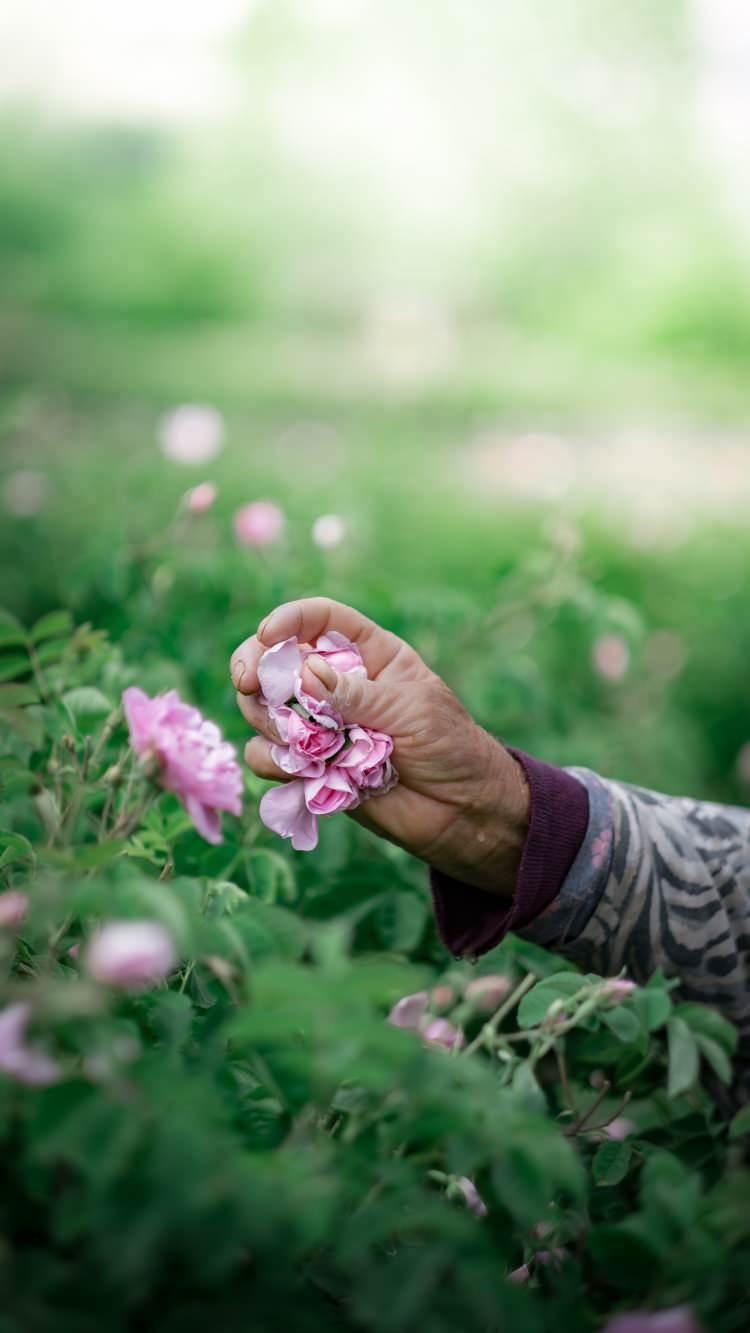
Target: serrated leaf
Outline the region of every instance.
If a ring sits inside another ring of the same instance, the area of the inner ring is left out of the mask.
[[[602,1186],[610,1186],[618,1184],[624,1177],[628,1170],[632,1155],[632,1146],[626,1141],[620,1141],[610,1140],[600,1146],[592,1161],[592,1172],[595,1183]]]
[[[38,644],[45,640],[70,634],[74,626],[73,618],[70,612],[64,609],[59,609],[46,614],[39,619],[31,629],[30,636],[33,643]]]
[[[729,1138],[733,1139],[750,1133],[750,1105],[747,1105],[737,1112],[731,1122],[729,1130]]]
[[[676,1096],[692,1087],[696,1080],[699,1066],[698,1048],[694,1037],[684,1020],[676,1015],[668,1021],[668,1093],[670,1097]]]
[[[103,692],[92,686],[81,686],[66,692],[62,697],[62,702],[76,722],[83,717],[92,717],[105,716],[112,711],[112,703]]]

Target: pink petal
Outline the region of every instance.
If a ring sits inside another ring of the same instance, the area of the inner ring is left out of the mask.
[[[302,655],[295,636],[268,649],[261,658],[258,667],[258,679],[265,699],[270,706],[277,708],[287,703],[294,695],[302,667]]]
[[[419,1029],[420,1023],[426,1012],[429,1004],[429,997],[428,992],[422,991],[402,997],[392,1008],[387,1021],[394,1026],[415,1031]]]
[[[291,838],[293,847],[297,850],[313,850],[317,844],[318,838],[316,817],[308,811],[305,801],[304,781],[299,779],[276,787],[265,793],[261,800],[259,810],[262,821],[269,828],[283,838]]]
[[[220,845],[223,841],[220,816],[216,810],[202,804],[193,795],[186,795],[185,804],[188,813],[199,834],[208,842],[215,845]]]

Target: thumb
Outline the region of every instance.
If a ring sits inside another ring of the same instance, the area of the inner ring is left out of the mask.
[[[304,689],[316,699],[329,701],[341,715],[344,721],[349,724],[357,723],[387,732],[393,711],[392,701],[386,688],[370,680],[362,672],[339,673],[321,656],[313,654],[307,658],[303,669],[302,680]]]

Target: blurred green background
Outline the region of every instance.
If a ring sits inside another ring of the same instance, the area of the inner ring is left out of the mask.
[[[737,0],[526,0],[412,0],[215,0],[215,4],[6,0],[0,26],[0,417],[3,601],[29,620],[60,603],[111,633],[146,688],[179,684],[240,739],[225,670],[228,653],[277,599],[320,591],[352,602],[412,640],[491,729],[545,757],[670,790],[742,801],[750,780],[750,686],[748,365],[750,344],[750,18]],[[231,517],[241,504],[270,498],[287,519],[281,540],[251,549],[235,540]],[[194,464],[175,458],[173,411],[188,403],[212,408]],[[217,503],[202,516],[186,510],[183,494],[205,480],[218,486]],[[311,536],[315,519],[328,513],[342,518],[342,540],[324,547]]]

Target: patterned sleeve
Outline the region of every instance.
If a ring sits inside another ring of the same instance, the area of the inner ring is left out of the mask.
[[[586,970],[609,976],[625,968],[632,979],[644,983],[657,967],[680,980],[680,997],[713,1005],[738,1026],[740,1033],[739,1062],[750,1061],[750,810],[659,794],[618,782],[604,780],[586,769],[568,769],[589,791],[588,830],[557,897],[543,913],[518,933],[570,959]]]

